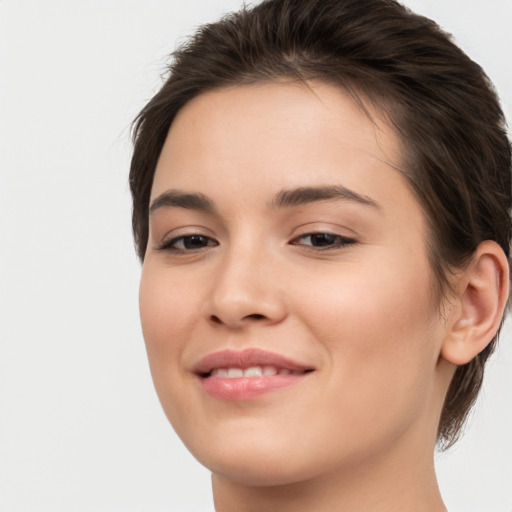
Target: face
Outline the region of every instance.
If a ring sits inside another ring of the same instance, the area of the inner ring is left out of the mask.
[[[427,257],[425,223],[419,204],[395,166],[400,166],[400,146],[389,126],[369,119],[341,89],[314,81],[306,86],[281,83],[242,86],[205,93],[188,103],[173,122],[158,163],[151,195],[150,236],[142,272],[140,299],[142,325],[154,383],[167,416],[188,448],[203,464],[222,477],[253,484],[274,484],[304,481],[328,473],[340,472],[406,449],[432,450],[442,398],[436,373],[444,328],[432,298],[433,280]]]

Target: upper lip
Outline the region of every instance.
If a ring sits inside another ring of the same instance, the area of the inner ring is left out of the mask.
[[[244,369],[255,366],[273,366],[282,369],[288,369],[294,371],[302,371],[313,370],[313,368],[297,362],[285,356],[276,353],[254,348],[250,348],[240,351],[227,349],[215,352],[208,355],[201,359],[194,367],[194,372],[199,375],[207,375],[213,370],[219,368],[240,368]]]

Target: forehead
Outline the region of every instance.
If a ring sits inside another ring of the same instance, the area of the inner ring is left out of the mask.
[[[175,186],[198,186],[214,174],[227,178],[236,176],[239,181],[245,176],[257,177],[260,181],[270,177],[275,180],[277,171],[285,169],[282,186],[289,187],[302,180],[320,182],[332,179],[332,169],[337,166],[346,181],[362,167],[370,167],[378,162],[386,164],[392,169],[400,166],[400,144],[395,132],[368,108],[372,120],[343,89],[321,82],[306,83],[266,83],[225,88],[201,94],[183,107],[172,124],[157,166],[152,196],[166,185],[161,182],[173,179]],[[330,175],[324,177],[324,170]]]

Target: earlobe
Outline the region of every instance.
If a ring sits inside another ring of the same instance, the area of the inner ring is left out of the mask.
[[[444,359],[456,365],[463,365],[468,363],[490,343],[498,330],[508,298],[509,288],[509,267],[506,255],[498,244],[492,241],[485,241],[479,245],[468,266],[457,279],[455,303],[450,313],[451,317],[443,344],[441,354]]]

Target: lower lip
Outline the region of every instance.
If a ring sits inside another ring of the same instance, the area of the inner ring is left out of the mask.
[[[213,377],[206,377],[201,379],[204,390],[210,395],[216,398],[229,401],[246,400],[260,396],[298,383],[304,379],[309,373],[303,374],[277,375],[272,376],[250,377],[231,378]]]

